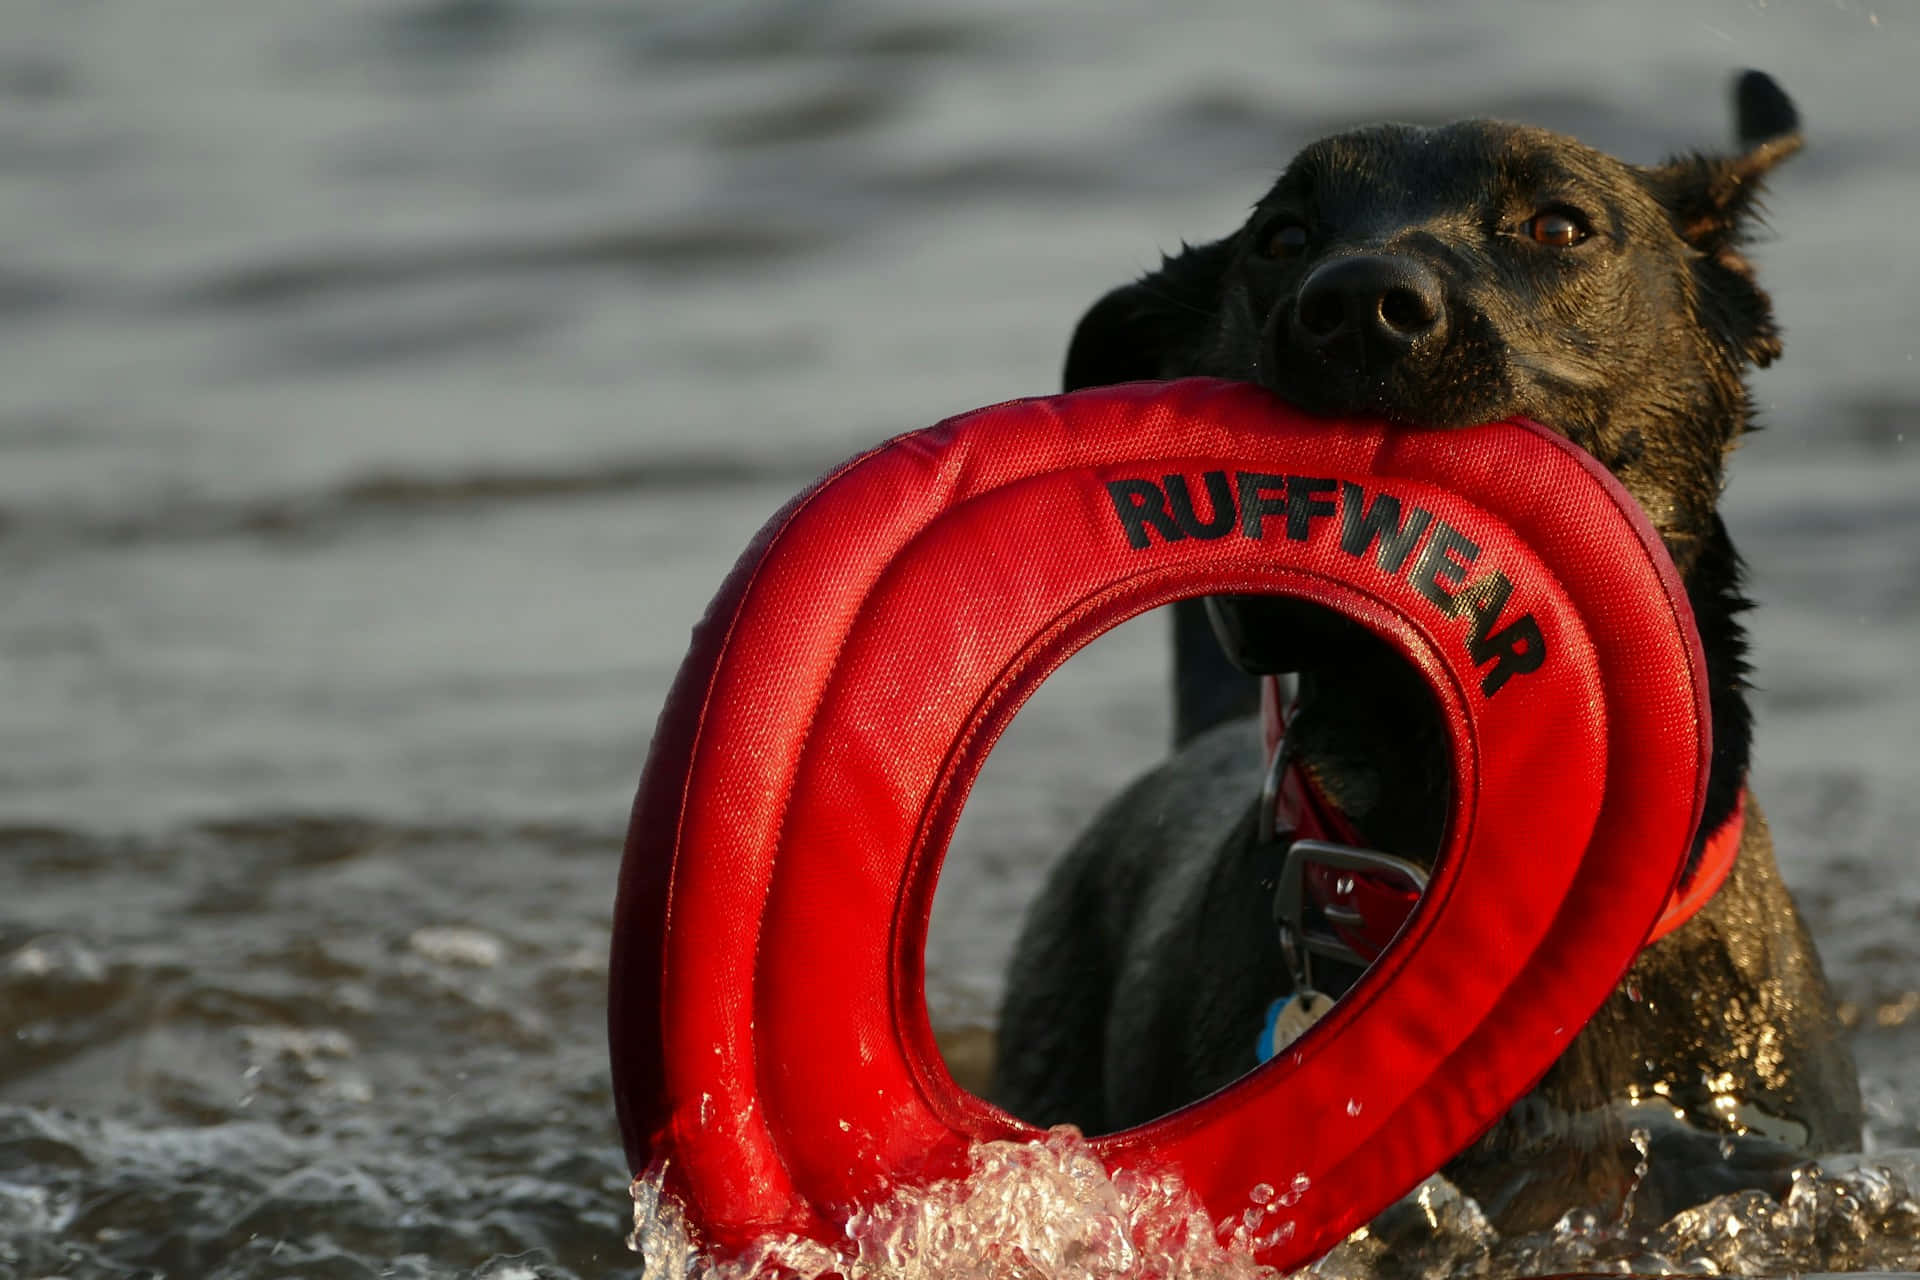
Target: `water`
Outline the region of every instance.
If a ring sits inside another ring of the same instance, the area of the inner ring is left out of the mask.
[[[1257,4],[713,3],[612,0],[11,0],[0,46],[0,919],[0,1276],[633,1276],[640,1268],[605,1078],[604,957],[619,839],[652,719],[697,611],[759,520],[828,463],[880,437],[983,402],[1052,388],[1066,331],[1089,300],[1179,241],[1224,233],[1296,144],[1365,118],[1506,114],[1565,129],[1637,160],[1726,136],[1725,74],[1765,66],[1801,101],[1813,147],[1780,176],[1760,260],[1788,330],[1788,358],[1757,383],[1767,427],[1737,459],[1727,510],[1754,571],[1761,721],[1757,787],[1854,1023],[1877,1159],[1920,1146],[1920,887],[1915,614],[1920,608],[1920,275],[1904,232],[1920,183],[1919,26],[1904,8],[1814,1],[1418,6],[1377,1],[1286,12]],[[1164,739],[1160,633],[1137,625],[1104,641],[1044,690],[991,761],[941,888],[928,999],[951,1043],[978,1047],[1016,917],[1052,849]],[[1729,1204],[1644,1251],[1493,1239],[1462,1206],[1406,1218],[1392,1242],[1355,1241],[1323,1265],[1340,1275],[1618,1266],[1622,1258],[1755,1270],[1913,1267],[1897,1195],[1882,1209],[1780,1220],[1769,1207]],[[1068,1214],[1055,1236],[1107,1240],[1132,1210],[1117,1191],[1106,1216]],[[1851,1224],[1829,1240],[1800,1221]]]
[[[1238,1221],[1214,1223],[1175,1177],[1126,1171],[1111,1177],[1074,1130],[1062,1128],[1043,1144],[979,1143],[966,1179],[902,1191],[890,1202],[854,1216],[841,1249],[789,1237],[712,1267],[700,1258],[693,1233],[650,1178],[636,1181],[634,1246],[654,1276],[755,1280],[778,1266],[807,1280],[839,1275],[851,1280],[932,1280],[961,1276],[1009,1280],[1033,1275],[1088,1280],[1134,1275],[1157,1280],[1280,1280],[1279,1274],[1254,1262],[1252,1250],[1283,1241],[1289,1224],[1269,1228],[1276,1207],[1290,1202],[1264,1186]],[[1835,1160],[1830,1168],[1801,1170],[1780,1201],[1756,1191],[1726,1197],[1642,1228],[1574,1208],[1548,1230],[1502,1239],[1473,1202],[1438,1175],[1299,1274],[1299,1280],[1377,1280],[1381,1276],[1442,1278],[1567,1273],[1758,1275],[1822,1268],[1920,1270],[1920,1159],[1910,1156]]]

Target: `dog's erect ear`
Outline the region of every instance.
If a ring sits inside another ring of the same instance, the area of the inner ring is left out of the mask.
[[[1754,213],[1765,175],[1804,146],[1798,114],[1791,100],[1770,76],[1751,69],[1735,79],[1734,94],[1740,152],[1730,155],[1694,154],[1673,159],[1653,172],[1656,188],[1673,216],[1681,236],[1703,252],[1716,253],[1722,246],[1737,244],[1744,220]]]
[[[1217,317],[1222,277],[1232,255],[1231,238],[1199,247],[1183,246],[1180,254],[1164,258],[1161,269],[1105,295],[1081,319],[1070,342],[1063,379],[1064,391],[1167,376],[1169,371],[1190,364]]]
[[[1736,77],[1733,92],[1740,152],[1729,155],[1693,154],[1672,159],[1652,172],[1653,189],[1667,209],[1680,236],[1713,265],[1738,278],[1752,294],[1735,307],[1745,313],[1741,346],[1747,357],[1764,367],[1781,353],[1780,341],[1772,321],[1770,301],[1754,284],[1753,268],[1740,251],[1751,222],[1759,216],[1759,198],[1767,173],[1802,148],[1804,140],[1796,107],[1776,82],[1762,71],[1749,70]]]

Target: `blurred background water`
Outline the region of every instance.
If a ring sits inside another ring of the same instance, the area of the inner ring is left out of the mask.
[[[1788,357],[1756,382],[1766,427],[1737,458],[1726,510],[1753,569],[1760,720],[1757,790],[1854,1021],[1877,1149],[1920,1147],[1920,733],[1920,275],[1907,227],[1920,193],[1920,14],[1851,0],[1319,5],[832,0],[0,0],[0,1276],[633,1275],[602,1031],[605,952],[619,841],[653,717],[698,611],[759,521],[832,461],[880,438],[985,402],[1054,389],[1067,333],[1088,302],[1180,242],[1224,234],[1297,146],[1333,127],[1490,114],[1561,128],[1637,162],[1728,139],[1727,76],[1744,65],[1770,69],[1803,107],[1812,146],[1777,178],[1760,265],[1788,331]],[[1165,741],[1164,640],[1150,619],[1104,639],[1042,691],[990,762],[943,882],[928,967],[934,1018],[949,1033],[988,1024],[1019,907],[1077,822]]]

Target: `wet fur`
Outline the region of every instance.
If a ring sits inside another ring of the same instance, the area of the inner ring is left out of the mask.
[[[1435,429],[1524,414],[1554,427],[1604,462],[1653,519],[1685,580],[1708,660],[1715,746],[1703,832],[1729,814],[1747,771],[1750,742],[1740,562],[1716,510],[1725,459],[1751,421],[1744,375],[1782,352],[1770,302],[1743,251],[1763,176],[1800,146],[1797,112],[1769,77],[1749,71],[1735,83],[1740,149],[1637,168],[1548,130],[1475,120],[1430,130],[1388,124],[1327,138],[1301,151],[1237,233],[1168,258],[1160,270],[1099,300],[1078,326],[1067,357],[1067,387],[1204,374],[1259,382],[1310,410],[1376,414]],[[1030,913],[1010,973],[992,1094],[1017,1115],[1101,1132],[1138,1123],[1220,1088],[1253,1067],[1252,1043],[1267,1004],[1289,987],[1265,901],[1245,860],[1258,767],[1251,680],[1225,663],[1198,603],[1180,607],[1176,622],[1177,754],[1113,801],[1067,855]],[[1636,1210],[1661,1215],[1736,1186],[1776,1186],[1801,1154],[1858,1147],[1862,1119],[1857,1081],[1815,951],[1776,870],[1765,821],[1755,805],[1729,885],[1692,922],[1644,953],[1615,995],[1534,1092],[1447,1169],[1507,1229],[1543,1226],[1570,1205],[1635,1199]],[[1292,743],[1375,846],[1430,860],[1444,823],[1444,740],[1421,681],[1365,631],[1305,604],[1238,600],[1226,612],[1304,675]],[[1444,304],[1400,345],[1337,332],[1308,312],[1318,268],[1357,257],[1418,280]],[[1536,211],[1572,209],[1591,233],[1572,248],[1542,246],[1523,233]],[[1274,229],[1292,222],[1307,229],[1304,245],[1272,255]],[[1655,1147],[1649,1175],[1635,1178],[1637,1128]],[[1715,1097],[1738,1097],[1749,1123],[1729,1122]],[[1660,1095],[1673,1105],[1628,1107]]]

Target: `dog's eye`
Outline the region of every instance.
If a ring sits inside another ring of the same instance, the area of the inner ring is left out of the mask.
[[[1309,237],[1308,229],[1299,222],[1282,222],[1267,232],[1264,248],[1266,255],[1273,258],[1285,258],[1293,256],[1305,248]]]
[[[1586,240],[1591,233],[1582,219],[1570,211],[1562,209],[1547,209],[1538,213],[1522,226],[1525,232],[1536,244],[1557,248],[1570,248]]]

